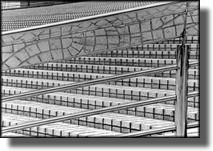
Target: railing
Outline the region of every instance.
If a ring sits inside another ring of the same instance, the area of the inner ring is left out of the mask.
[[[67,89],[73,89],[81,87],[89,86],[98,84],[106,82],[110,82],[118,80],[130,78],[146,75],[151,74],[168,71],[177,69],[177,65],[173,65],[169,66],[163,67],[153,69],[140,71],[131,73],[124,74],[113,76],[111,76],[99,79],[92,80],[76,83],[69,84],[58,86],[52,88],[37,90],[26,92],[18,94],[5,97],[2,98],[2,102],[12,101],[12,100],[29,97],[51,93],[61,91],[63,91]],[[199,64],[199,62],[194,62],[189,64],[189,67],[193,67]]]
[[[123,10],[108,13],[85,17],[43,25],[15,30],[13,31],[2,32],[2,53],[3,55],[2,70],[14,69],[20,67],[27,66],[55,61],[58,61],[93,54],[105,51],[111,51],[117,49],[129,48],[135,46],[165,41],[170,39],[181,38],[181,33],[183,29],[183,22],[175,21],[186,13],[184,11],[186,3],[170,2],[165,2],[163,3],[159,3]],[[198,21],[188,24],[186,30],[188,36],[198,35],[196,28],[193,28],[198,26]],[[196,14],[193,16],[187,16],[197,18],[196,10],[198,10],[197,6],[191,1],[190,10],[191,14]],[[167,18],[163,23],[156,26],[154,22],[158,21],[161,22],[165,16],[168,16]],[[164,13],[159,11],[159,9],[169,10],[169,12]],[[21,46],[27,43],[30,44],[23,48]],[[157,9],[153,7],[159,7],[158,13],[154,11]],[[173,10],[174,6],[181,9]],[[132,17],[127,17],[130,12]],[[154,36],[152,36],[151,32],[155,32]],[[146,23],[152,21],[151,25]],[[114,20],[112,23],[107,20]],[[44,53],[41,49],[47,50]],[[38,56],[43,56],[39,60]],[[146,29],[148,27],[153,30]],[[169,25],[174,22],[174,25]],[[139,37],[136,37],[136,32]],[[128,18],[126,19],[119,19],[121,18]],[[31,55],[31,48],[33,52]],[[173,16],[171,19],[168,17]],[[102,40],[101,44],[98,43]],[[156,18],[152,17],[156,15]],[[142,26],[144,28],[138,28]],[[69,28],[71,27],[77,27],[75,28]],[[58,55],[55,55],[57,51]],[[148,14],[152,13],[152,15]]]
[[[154,129],[143,131],[135,132],[126,134],[122,134],[118,136],[120,137],[142,137],[151,135],[155,134],[168,132],[175,131],[176,129],[176,127],[174,126],[167,126],[163,128]],[[189,129],[199,127],[199,123],[197,122],[193,122],[195,123],[190,123],[187,125],[187,129]]]
[[[92,80],[87,81],[78,83],[74,83],[51,88],[27,92],[5,97],[2,98],[2,102],[12,101],[16,99],[36,96],[54,92],[63,91],[67,89],[71,89],[93,85],[108,82],[140,76],[145,75],[162,72],[173,70],[177,70],[176,73],[176,95],[168,96],[160,98],[156,98],[144,101],[140,101],[112,106],[99,109],[95,109],[90,111],[86,111],[79,113],[75,113],[51,118],[38,121],[21,124],[7,127],[2,129],[2,133],[14,131],[22,129],[34,127],[57,122],[68,120],[75,118],[79,118],[94,115],[115,111],[123,109],[153,104],[165,102],[173,100],[176,100],[175,105],[175,126],[158,129],[149,130],[149,131],[138,132],[127,134],[123,134],[119,136],[124,137],[129,137],[134,136],[134,137],[150,135],[170,131],[176,131],[176,136],[181,137],[187,137],[187,128],[192,128],[200,126],[198,123],[195,123],[187,125],[187,99],[190,97],[194,97],[199,95],[199,92],[192,92],[188,93],[188,87],[187,83],[188,79],[188,68],[193,67],[199,65],[199,61],[188,63],[188,51],[189,47],[185,45],[185,27],[182,36],[183,36],[182,45],[177,48],[177,65],[175,65],[142,71],[141,71],[119,75],[112,76],[100,79]],[[185,26],[186,24],[186,18],[185,20]],[[187,8],[186,13],[187,15]]]
[[[86,111],[79,113],[75,113],[57,117],[51,118],[33,122],[30,122],[13,126],[8,126],[10,127],[3,128],[2,133],[4,133],[18,130],[26,128],[34,127],[52,123],[68,120],[75,118],[79,118],[89,116],[115,111],[123,109],[130,108],[147,105],[153,104],[160,103],[168,101],[175,100],[176,99],[176,95],[171,95],[173,96],[169,96],[160,98],[156,98],[145,101],[139,101],[131,103],[122,104],[114,106],[107,107],[99,109],[95,109],[90,111]],[[188,97],[193,97],[199,95],[199,92],[192,92],[188,94]]]
[[[139,101],[132,103],[123,104],[114,106],[107,107],[84,112],[71,114],[52,118],[23,124],[3,128],[2,133],[4,133],[32,127],[58,122],[68,120],[75,118],[79,118],[108,112],[129,108],[141,106],[159,103],[174,100],[178,97],[175,95],[172,96],[169,96],[165,97],[152,99],[145,101]],[[130,78],[138,76],[145,75],[153,73],[157,73],[172,70],[179,69],[176,64],[171,66],[163,67],[162,67],[154,69],[142,71],[131,73],[114,76],[107,77],[105,78],[87,81],[74,84],[69,84],[51,88],[46,89],[38,90],[22,93],[15,95],[4,97],[2,99],[3,102],[11,101],[20,98],[32,97],[33,96],[41,95],[54,92],[62,91],[66,89],[76,88],[81,87],[93,85],[105,82],[118,80],[121,79]],[[175,127],[171,127],[160,130],[158,129],[150,131],[150,134],[155,134],[166,131],[173,131],[177,128]],[[149,134],[149,132],[144,131],[140,133],[135,133],[121,136],[121,137],[139,135],[144,136]],[[187,95],[187,97],[194,97],[199,95],[199,92],[192,92]],[[189,67],[193,67],[199,64],[199,62],[195,61],[197,62],[189,63]]]

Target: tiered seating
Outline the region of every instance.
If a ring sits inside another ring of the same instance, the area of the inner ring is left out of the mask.
[[[4,31],[12,30],[17,29],[40,25],[67,20],[69,20],[83,17],[96,15],[126,9],[136,7],[148,5],[156,2],[123,2],[98,2],[98,3],[94,1],[88,2],[83,2],[68,4],[56,5],[44,7],[40,7],[24,9],[16,10],[7,10],[2,12],[2,23],[1,30]]]
[[[59,136],[68,137],[85,137],[87,136],[94,137],[98,135],[107,136],[115,136],[120,134],[112,131],[101,130],[93,128],[90,128],[85,126],[81,126],[64,123],[53,123],[55,124],[45,125],[38,128],[33,128],[29,130],[21,130],[17,132],[26,135],[40,137],[61,137]],[[5,114],[4,113],[4,117],[2,123],[3,126],[10,126],[18,124],[23,123],[30,121],[34,121],[38,120],[37,118],[20,116],[19,115]]]
[[[86,57],[75,58],[63,61],[10,70],[2,73],[2,94],[5,96],[33,90],[47,88],[61,85],[111,76],[117,74],[121,74],[175,64],[176,63],[175,52],[177,45],[163,44],[152,44],[140,47],[122,50],[116,50]],[[3,121],[8,123],[13,120],[9,118],[11,114],[16,118],[20,116],[25,116],[31,120],[35,120],[39,118],[43,119],[73,113],[131,102],[172,95],[175,95],[175,71],[170,71],[159,74],[154,74],[112,82],[68,90],[61,92],[53,93],[40,96],[7,102],[3,103],[2,109],[7,116],[3,116]],[[174,100],[165,103],[161,103],[134,108],[125,109],[118,111],[71,120],[64,123],[56,123],[51,126],[40,126],[39,131],[34,128],[26,132],[18,131],[20,134],[36,136],[53,136],[51,130],[58,131],[54,136],[83,136],[88,137],[93,136],[98,133],[117,136],[121,133],[126,133],[157,128],[174,125],[174,117],[175,111]],[[199,121],[199,97],[188,98],[188,123]],[[197,67],[189,68],[189,73],[188,88],[189,92],[199,90],[199,72]],[[190,62],[196,61],[199,56],[199,49],[197,44],[191,44],[190,57]],[[76,126],[86,130],[78,135],[72,131],[66,130],[70,127],[75,130]],[[190,136],[198,136],[197,129],[189,130]],[[94,133],[87,133],[87,127],[93,128]],[[67,128],[58,130],[59,126],[63,127],[65,123]],[[165,133],[165,136],[169,136],[174,135],[174,133]]]
[[[164,41],[121,50],[115,50],[98,54],[65,60],[58,62],[48,63],[9,70],[2,72],[2,95],[5,96],[63,85],[102,78],[111,76],[172,65],[176,65],[176,53],[177,47],[181,42],[181,38]],[[18,124],[71,114],[80,113],[85,111],[140,101],[167,96],[173,96],[175,93],[175,82],[176,70],[154,74],[114,81],[57,92],[28,98],[24,98],[2,103],[3,120],[1,126],[6,127]],[[20,130],[10,133],[5,133],[4,136],[24,136],[47,137],[84,137],[107,136],[120,136],[121,134],[148,130],[170,126],[174,126],[175,116],[175,99],[167,102],[131,108],[69,120]],[[2,31],[12,30],[22,28],[73,19],[121,10],[134,7],[147,5],[155,2],[82,2],[80,3],[27,9],[10,11],[3,11]],[[188,98],[188,106],[187,123],[199,121],[199,96]],[[186,40],[186,44],[190,45],[189,58],[189,62],[193,62],[199,59],[199,36],[189,36]],[[191,67],[188,71],[188,92],[199,91],[199,67]],[[198,128],[189,130],[188,131],[189,136],[198,136]],[[163,134],[157,134],[152,136],[174,136],[174,132],[170,132]]]
[[[3,136],[1,137],[29,137],[29,136],[21,134],[15,133],[5,133],[1,135]]]

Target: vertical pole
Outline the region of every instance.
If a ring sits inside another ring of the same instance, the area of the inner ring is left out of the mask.
[[[176,136],[179,137],[187,137],[187,107],[188,83],[188,53],[189,47],[186,45],[180,45],[182,46],[178,46],[177,53],[177,62],[176,81],[176,93],[175,112],[175,116],[176,132]]]

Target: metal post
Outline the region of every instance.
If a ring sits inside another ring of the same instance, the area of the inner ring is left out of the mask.
[[[187,137],[187,107],[188,83],[188,66],[189,68],[188,61],[188,54],[189,46],[183,45],[177,47],[177,56],[176,60],[177,62],[176,81],[176,96],[177,98],[175,104],[175,118],[176,132],[176,136],[179,137]]]

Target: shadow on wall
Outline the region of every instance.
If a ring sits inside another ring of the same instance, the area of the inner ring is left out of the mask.
[[[29,138],[31,139],[25,138],[11,138],[9,143],[11,147],[23,146],[24,147],[35,147],[48,146],[55,147],[53,146],[68,147],[84,147],[86,148],[96,146],[96,147],[101,146],[108,146],[112,147],[121,146],[138,147],[154,146],[158,147],[160,146],[165,147],[165,144],[167,147],[172,146],[209,146],[209,122],[208,124],[209,118],[209,113],[208,115],[209,107],[209,91],[208,87],[209,75],[209,37],[208,33],[209,29],[209,14],[208,10],[201,10],[200,15],[200,22],[202,23],[200,29],[203,32],[200,32],[201,46],[200,49],[202,52],[200,58],[200,73],[202,73],[200,76],[200,91],[201,109],[200,107],[201,112],[200,121],[201,125],[200,134],[200,138],[191,138],[187,139],[175,138],[138,138],[134,139],[128,138],[93,138],[89,139],[83,138],[60,138],[48,139],[42,138],[44,139]]]

